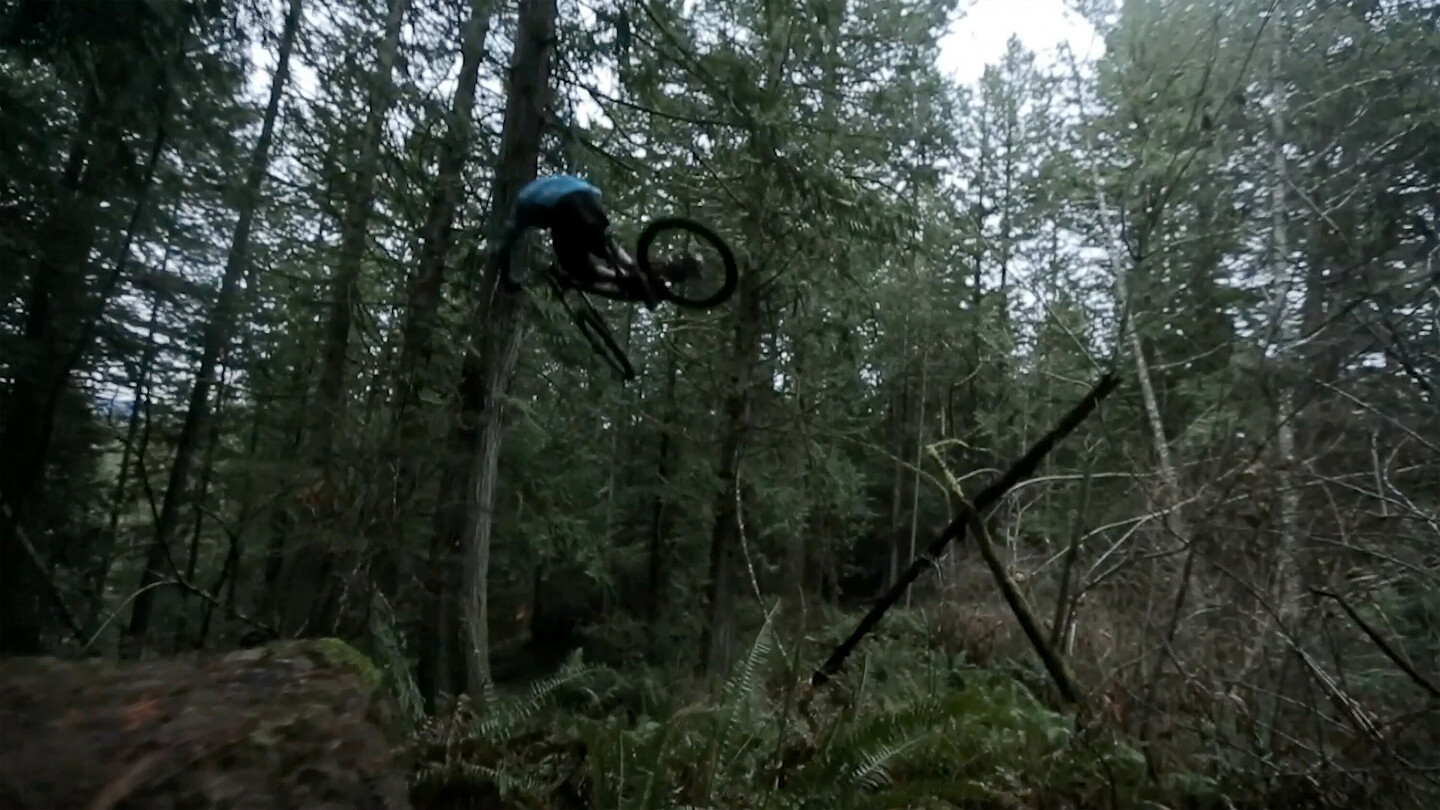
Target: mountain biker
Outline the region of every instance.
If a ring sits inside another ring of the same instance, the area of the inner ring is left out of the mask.
[[[617,281],[617,274],[611,261],[628,270],[634,268],[634,261],[608,233],[610,222],[600,202],[601,193],[598,188],[575,176],[562,174],[538,178],[527,183],[520,191],[501,246],[501,279],[506,291],[514,293],[522,287],[523,272],[516,268],[513,256],[525,232],[532,227],[549,229],[556,261],[563,272],[580,285],[585,286]],[[658,300],[648,284],[641,284],[649,309],[655,309]]]

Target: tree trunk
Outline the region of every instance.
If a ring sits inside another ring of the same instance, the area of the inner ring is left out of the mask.
[[[416,437],[412,434],[419,421],[413,411],[423,390],[438,320],[446,261],[451,242],[454,217],[463,187],[461,173],[471,148],[471,122],[478,76],[493,11],[491,0],[472,0],[461,47],[461,66],[446,139],[442,147],[437,176],[423,228],[419,266],[409,285],[405,324],[402,328],[399,373],[394,399],[394,422],[390,437],[398,458],[397,497],[404,497],[414,490],[412,456],[405,448]],[[420,641],[417,658],[417,684],[428,712],[434,710],[437,691],[455,687],[446,680],[447,650],[458,651],[459,646],[446,640],[455,636],[448,628],[457,611],[453,606],[457,588],[448,586],[449,573],[459,561],[458,540],[460,534],[458,477],[443,476],[426,572],[422,573]]]
[[[603,542],[606,548],[612,547],[615,533],[617,505],[617,490],[623,482],[620,473],[622,462],[621,454],[622,448],[628,449],[628,440],[637,398],[634,387],[623,391],[620,403],[620,413],[609,425],[609,448],[606,474]],[[627,355],[632,345],[634,322],[634,309],[627,309],[621,345]],[[608,613],[608,595],[611,589],[607,587],[602,593],[602,615]],[[633,604],[625,604],[625,610],[633,609]]]
[[[1294,318],[1289,312],[1288,302],[1293,285],[1290,263],[1287,198],[1285,190],[1287,166],[1284,154],[1285,145],[1283,84],[1277,80],[1273,89],[1271,121],[1272,149],[1271,208],[1271,273],[1275,299],[1272,316],[1274,333],[1279,345],[1275,355],[1280,371],[1274,417],[1276,422],[1276,481],[1278,492],[1278,541],[1273,552],[1269,594],[1275,614],[1260,606],[1260,627],[1248,648],[1241,671],[1248,674],[1263,659],[1277,616],[1283,629],[1298,611],[1300,585],[1295,553],[1299,528],[1299,497],[1292,476],[1296,454],[1295,390],[1290,381],[1289,359],[1298,336]],[[1279,74],[1281,49],[1278,41],[1273,54],[1272,69]]]
[[[106,585],[114,557],[114,549],[118,540],[120,516],[129,502],[126,494],[129,487],[131,470],[139,433],[143,403],[148,397],[151,370],[156,354],[155,337],[159,322],[160,306],[159,295],[155,294],[152,301],[145,345],[131,387],[135,394],[127,424],[115,485],[113,489],[100,561],[93,577],[94,590],[90,618],[93,627],[101,621]],[[169,252],[161,262],[164,268]]]
[[[880,593],[888,591],[897,580],[902,569],[902,526],[905,468],[903,460],[907,446],[905,434],[905,420],[909,410],[908,382],[903,370],[908,361],[910,320],[908,311],[902,330],[902,341],[900,361],[901,372],[896,375],[898,391],[892,393],[891,426],[893,437],[894,457],[891,499],[891,514],[889,538],[889,568],[887,577]]]
[[[906,560],[906,566],[915,559],[918,528],[918,512],[921,481],[921,467],[923,460],[928,374],[928,345],[922,349],[918,412],[916,430],[916,445],[912,485],[911,519]],[[906,608],[910,607],[912,589],[906,589]]]
[[[709,578],[707,584],[707,619],[702,640],[701,672],[712,681],[722,677],[727,670],[734,597],[731,582],[739,528],[737,506],[739,463],[750,421],[753,367],[760,344],[761,291],[759,285],[759,268],[752,265],[742,272],[737,293],[738,300],[731,357],[730,384],[724,405],[725,423],[722,439],[719,476],[722,486],[717,498],[709,559]]]
[[[1198,549],[1186,521],[1178,475],[1173,464],[1155,389],[1141,338],[1133,326],[1135,300],[1129,296],[1128,274],[1142,267],[1146,257],[1144,233],[1137,234],[1134,257],[1121,241],[1121,227],[1104,193],[1097,163],[1091,165],[1098,213],[1111,236],[1106,247],[1114,271],[1117,303],[1121,312],[1120,332],[1127,340],[1156,459],[1161,486],[1157,505],[1162,513],[1162,525],[1176,539],[1176,547],[1187,550],[1177,578],[1170,616],[1162,633],[1162,644],[1171,645],[1178,630],[1183,608],[1189,594],[1191,576]],[[1157,650],[1146,688],[1146,706],[1152,704],[1167,658]],[[1146,736],[1152,712],[1143,708],[1136,722],[1141,736]]]
[[[271,144],[289,71],[289,61],[298,33],[302,0],[291,0],[286,17],[269,98],[259,138],[251,156],[237,222],[229,252],[220,291],[204,330],[201,356],[171,468],[162,508],[133,605],[128,635],[140,643],[148,630],[155,590],[149,587],[159,580],[161,566],[170,560],[169,543],[177,525],[201,431],[208,414],[209,394],[216,363],[225,346],[234,319],[240,281],[247,266],[250,233],[261,199],[261,188],[267,172]]]
[[[668,498],[666,494],[674,467],[672,430],[679,417],[676,400],[676,388],[678,377],[678,359],[671,353],[669,360],[657,462],[657,483],[652,505],[651,533],[648,552],[647,620],[653,638],[664,602],[664,593],[666,586],[665,543],[669,530]]]
[[[277,498],[268,511],[266,548],[264,556],[262,597],[257,612],[276,620],[283,614],[284,597],[282,579],[285,569],[287,533],[292,520],[284,504]],[[289,425],[280,427],[288,432],[288,443],[280,449],[281,457],[298,458],[302,448],[308,419],[309,389],[306,383],[311,369],[311,363],[301,361],[294,365],[289,376],[289,388],[297,404]]]
[[[61,392],[70,375],[88,350],[90,343],[103,320],[105,309],[124,275],[133,244],[144,220],[153,188],[159,160],[165,149],[168,139],[167,117],[172,91],[168,88],[162,93],[157,116],[157,122],[139,192],[109,272],[100,287],[90,314],[80,325],[79,333],[69,350],[63,364],[52,381],[45,417],[46,431],[53,424],[54,410],[58,404]]]
[[[11,560],[12,543],[11,530],[21,531],[31,488],[43,477],[57,409],[73,369],[84,356],[104,314],[107,303],[124,272],[130,249],[146,211],[160,157],[168,140],[167,118],[173,91],[163,87],[155,117],[155,132],[140,188],[109,274],[104,279],[89,317],[68,314],[87,306],[79,302],[57,307],[56,296],[73,295],[86,289],[83,274],[94,240],[101,189],[119,162],[123,133],[111,118],[113,101],[92,86],[87,89],[75,137],[59,187],[69,194],[57,203],[66,211],[50,226],[54,232],[48,242],[61,252],[43,251],[35,271],[27,307],[26,341],[35,348],[16,375],[15,403],[0,440],[0,447],[7,448],[6,474],[0,475],[0,501],[12,505],[12,520],[0,519],[0,568],[8,573],[0,574],[0,616],[0,651],[6,649],[11,622],[27,623],[26,596],[20,594],[13,613],[10,594],[32,590],[11,577],[23,577],[25,568]],[[175,57],[184,53],[183,47],[175,49]]]
[[[493,8],[492,0],[470,0],[471,15],[465,26],[461,48],[462,62],[445,140],[441,148],[437,173],[422,231],[422,245],[417,269],[409,284],[405,321],[402,328],[399,373],[394,399],[395,426],[393,440],[404,442],[407,438],[408,418],[424,385],[424,374],[432,357],[447,255],[451,246],[453,221],[463,187],[461,172],[471,150],[471,120],[480,65],[483,57]]]
[[[1087,520],[1094,462],[1094,454],[1086,453],[1084,458],[1083,477],[1078,501],[1075,509],[1070,542],[1064,555],[1053,619],[1051,624],[1050,645],[1055,649],[1064,651],[1063,642],[1070,624],[1074,619],[1074,606],[1071,595],[1075,565],[1088,525]]]
[[[884,593],[895,583],[900,571],[899,559],[901,515],[904,485],[904,465],[902,459],[904,451],[900,429],[900,420],[899,407],[892,395],[888,416],[890,439],[889,445],[893,451],[893,472],[891,480],[889,529],[887,533],[888,556],[887,567],[879,592]]]
[[[8,411],[0,440],[6,462],[0,465],[0,503],[9,508],[0,512],[0,653],[32,654],[41,652],[38,594],[40,587],[32,578],[33,564],[19,538],[28,521],[34,492],[46,469],[52,425],[54,380],[64,382],[65,342],[75,325],[66,302],[57,299],[83,291],[83,267],[94,240],[99,200],[97,190],[113,163],[114,144],[113,129],[100,124],[108,113],[92,90],[88,95],[62,177],[59,198],[42,235],[46,244],[36,260],[25,299],[25,317],[18,355],[10,359],[14,381],[6,406]],[[92,145],[92,140],[101,142],[98,151]]]
[[[792,462],[796,482],[800,487],[801,505],[794,517],[791,529],[783,543],[781,597],[786,606],[782,619],[792,623],[796,629],[805,627],[805,599],[806,543],[808,523],[812,517],[806,484],[812,464],[809,427],[811,399],[808,395],[809,356],[803,332],[807,325],[810,308],[811,289],[801,289],[794,317],[794,327],[791,331],[791,373],[794,378],[794,410],[797,415],[796,446]],[[826,542],[822,534],[818,542]]]
[[[255,487],[255,475],[246,474],[239,498],[235,531],[230,534],[227,554],[220,573],[209,593],[218,596],[224,589],[222,616],[227,619],[235,615],[237,586],[242,575],[241,566],[242,541],[251,516]],[[256,460],[264,413],[264,409],[254,408],[247,445],[246,462],[252,466]],[[208,600],[204,605],[201,625],[196,637],[196,648],[203,648],[209,631],[212,617],[217,606]]]
[[[1292,475],[1296,460],[1296,435],[1295,390],[1286,380],[1289,374],[1282,372],[1277,404],[1277,439],[1280,535],[1276,550],[1273,598],[1282,623],[1296,616],[1301,595],[1298,568],[1295,557],[1299,531],[1299,496]],[[1277,100],[1272,112],[1272,124],[1275,141],[1273,159],[1275,176],[1272,181],[1273,274],[1280,289],[1288,292],[1291,287],[1285,182],[1286,173],[1283,100]],[[1285,295],[1277,307],[1281,348],[1276,358],[1287,358],[1298,337],[1295,320],[1287,311]]]
[[[447,458],[440,488],[447,500],[437,508],[434,549],[463,549],[464,559],[460,604],[464,630],[466,687],[473,696],[480,697],[490,682],[487,615],[487,580],[496,482],[503,430],[503,398],[518,355],[522,326],[518,317],[517,296],[502,293],[499,288],[502,237],[520,188],[536,176],[550,73],[549,61],[553,46],[556,11],[555,0],[522,0],[510,70],[510,82],[497,169],[491,194],[492,206],[486,229],[489,254],[470,324],[470,344],[462,362],[460,394],[452,416],[450,445],[463,451]],[[439,605],[446,605],[442,584]],[[441,633],[446,623],[437,621]]]
[[[354,312],[359,300],[359,280],[373,203],[375,181],[378,174],[383,127],[393,95],[392,73],[397,54],[401,25],[408,0],[389,0],[385,31],[375,73],[370,79],[369,106],[363,139],[342,225],[339,255],[323,343],[321,371],[314,414],[316,420],[311,439],[312,460],[323,468],[328,468],[337,423],[340,419],[345,392],[348,344]]]
[[[221,439],[229,369],[222,361],[212,414],[208,421],[208,434],[199,478],[193,498],[191,535],[184,570],[185,581],[193,583],[196,577],[205,513],[204,507],[209,494],[209,489],[214,470],[215,455]],[[176,649],[180,646],[190,618],[188,605],[190,593],[184,590],[181,595],[181,607],[176,618]]]

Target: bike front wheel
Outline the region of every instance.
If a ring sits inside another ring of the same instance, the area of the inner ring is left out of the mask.
[[[681,306],[694,309],[710,309],[722,303],[732,295],[738,283],[738,268],[733,253],[721,237],[705,225],[682,217],[664,217],[652,221],[643,229],[638,240],[636,261],[643,275],[659,280],[665,298]],[[688,244],[674,245],[669,238],[663,243],[666,252],[685,257],[683,260],[655,261],[651,254],[662,234]]]

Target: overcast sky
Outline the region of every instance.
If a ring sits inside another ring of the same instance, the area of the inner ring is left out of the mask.
[[[963,83],[970,83],[979,78],[985,66],[1001,59],[1010,38],[1018,35],[1023,46],[1039,55],[1042,64],[1048,63],[1057,45],[1065,41],[1083,61],[1101,56],[1104,47],[1087,21],[1065,6],[1064,0],[974,0],[970,6],[962,7],[964,15],[941,42],[940,67]]]
[[[1018,36],[1025,47],[1038,55],[1041,64],[1048,63],[1058,45],[1066,42],[1084,63],[1103,54],[1103,45],[1088,22],[1065,6],[1065,0],[961,0],[962,16],[940,42],[939,66],[959,81],[968,84],[979,78],[986,66],[1000,60],[1011,36]],[[251,91],[262,99],[267,95],[273,56],[258,40],[251,45],[256,67],[251,76]],[[298,64],[294,66],[294,77],[302,93],[311,97],[316,91],[317,78],[309,67]],[[498,92],[499,77],[486,76],[481,81],[495,83]]]

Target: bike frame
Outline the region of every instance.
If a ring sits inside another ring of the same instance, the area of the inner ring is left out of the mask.
[[[567,288],[577,293],[580,308],[572,307],[565,294],[567,289],[558,278],[561,274],[555,272],[550,279],[560,302],[592,347],[623,380],[628,382],[636,377],[633,365],[610,331],[603,318],[588,297],[588,291],[574,286]]]
[[[636,263],[622,262],[619,258],[617,244],[613,237],[609,237],[607,244],[610,253],[604,258],[604,263],[616,276],[616,280],[593,283],[582,283],[572,277],[557,262],[551,266],[551,273],[559,282],[562,290],[574,290],[582,293],[593,294],[606,298],[626,302],[640,302],[645,300],[645,295],[636,288],[646,281],[640,276],[643,272]]]
[[[685,219],[672,217],[654,220],[641,232],[635,261],[624,261],[616,238],[607,234],[607,254],[601,262],[615,274],[613,280],[581,283],[565,271],[556,260],[550,265],[547,274],[559,300],[594,349],[623,380],[633,380],[637,373],[591,300],[589,294],[628,303],[645,302],[652,308],[659,300],[667,300],[688,308],[710,309],[729,297],[738,281],[738,272],[733,255],[719,236],[701,224]],[[709,298],[689,299],[675,295],[667,284],[658,279],[667,272],[651,266],[646,252],[658,233],[671,228],[687,231],[710,243],[721,254],[725,270],[724,286]],[[565,294],[570,291],[578,293],[579,307],[572,307]]]

